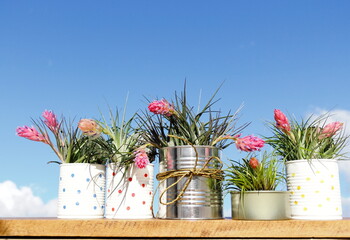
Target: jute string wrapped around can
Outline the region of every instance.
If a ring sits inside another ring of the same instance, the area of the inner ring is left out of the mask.
[[[169,137],[177,138],[182,140],[188,144],[194,151],[195,155],[195,159],[193,167],[189,168],[185,168],[177,170],[170,170],[157,174],[157,178],[160,182],[157,188],[158,189],[160,185],[170,178],[177,178],[177,180],[171,184],[161,191],[159,198],[160,204],[168,206],[169,205],[174,204],[178,201],[181,200],[188,187],[195,176],[208,178],[209,179],[214,179],[220,181],[224,179],[223,175],[223,171],[221,169],[223,164],[219,157],[212,156],[205,160],[204,164],[199,168],[197,168],[197,163],[199,160],[199,155],[195,145],[191,143],[187,140],[173,135],[169,135]],[[187,178],[183,185],[177,192],[176,196],[173,200],[169,202],[165,202],[162,200],[164,195],[172,188],[177,186],[186,176]],[[217,166],[213,169],[208,167],[211,162],[215,162]]]

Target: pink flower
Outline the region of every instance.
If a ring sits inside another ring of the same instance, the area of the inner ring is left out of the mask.
[[[136,166],[141,169],[145,168],[149,163],[149,159],[145,149],[139,148],[134,153],[135,156],[134,161]]]
[[[174,114],[174,109],[173,105],[169,103],[166,99],[161,99],[163,100],[156,100],[150,103],[148,107],[149,111],[156,114],[160,114],[168,117]]]
[[[259,150],[263,147],[265,142],[261,139],[252,135],[241,138],[237,138],[235,142],[237,149],[248,152]]]
[[[81,119],[78,124],[79,129],[82,130],[85,135],[91,136],[95,136],[100,134],[102,130],[101,129],[101,128],[94,120],[90,119]]]
[[[276,109],[274,111],[274,116],[276,123],[276,127],[280,129],[285,132],[289,132],[291,129],[291,127],[289,123],[288,119],[280,110]]]
[[[250,157],[249,164],[253,169],[254,169],[258,167],[260,163],[259,162],[257,158],[253,157],[251,159]]]
[[[343,124],[344,123],[338,122],[334,122],[327,124],[321,131],[321,133],[319,137],[321,139],[329,137],[331,137],[338,131],[342,128]]]
[[[47,136],[40,133],[33,127],[23,126],[25,127],[18,127],[16,130],[18,136],[26,138],[30,140],[35,141],[42,142],[48,144],[49,142],[48,138]]]
[[[42,115],[45,120],[44,121],[45,124],[52,132],[57,133],[59,127],[59,123],[57,121],[56,115],[51,111],[45,110]]]

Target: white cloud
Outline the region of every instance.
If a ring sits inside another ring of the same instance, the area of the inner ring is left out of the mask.
[[[30,187],[22,187],[18,188],[14,182],[10,181],[7,181],[0,183],[0,217],[55,217],[57,210],[57,200],[52,200],[47,203],[44,203],[41,198],[34,195]]]

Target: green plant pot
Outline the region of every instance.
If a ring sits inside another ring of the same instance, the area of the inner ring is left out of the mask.
[[[239,192],[231,192],[232,214],[232,219],[255,220],[271,220],[286,219],[290,218],[289,192],[285,191],[247,191],[243,193]]]

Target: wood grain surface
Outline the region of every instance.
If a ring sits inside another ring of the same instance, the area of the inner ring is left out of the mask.
[[[158,219],[144,220],[114,220],[108,219],[86,220],[74,219],[70,220],[64,219],[17,219],[0,219],[0,238],[15,237],[51,237],[62,238],[67,237],[72,238],[76,237],[99,238],[128,238],[132,237],[145,238],[199,238],[203,237],[208,238],[334,238],[350,238],[350,219],[328,221],[287,220],[281,221],[247,221],[231,220],[227,219],[223,220],[198,220],[194,221],[176,220],[162,220]]]

